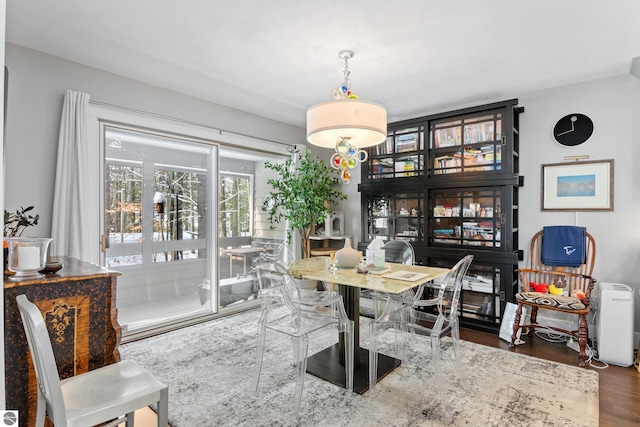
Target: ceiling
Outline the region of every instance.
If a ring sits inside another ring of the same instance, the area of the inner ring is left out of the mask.
[[[331,98],[331,91],[342,82],[344,63],[337,54],[346,48],[356,52],[349,64],[353,92],[363,99],[378,102],[387,108],[390,122],[463,106],[512,98],[528,92],[629,73],[632,58],[640,56],[640,2],[632,0],[442,0],[191,0],[186,2],[169,0],[106,1],[102,0],[7,0],[6,41],[172,90],[304,128],[306,108]]]

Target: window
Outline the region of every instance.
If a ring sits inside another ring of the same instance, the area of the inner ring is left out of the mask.
[[[95,174],[89,177],[89,187],[100,191],[100,219],[89,218],[96,235],[95,241],[107,241],[100,258],[87,257],[88,261],[99,263],[122,273],[117,280],[116,305],[124,342],[169,329],[210,319],[221,313],[237,311],[256,304],[254,285],[244,272],[249,270],[253,255],[251,246],[284,239],[284,225],[273,230],[259,207],[269,190],[266,180],[269,172],[264,169],[265,160],[280,161],[286,158],[284,145],[222,132],[205,127],[110,106],[90,104],[90,159],[96,163]],[[240,261],[227,255],[222,249],[248,245],[249,254]]]
[[[222,172],[220,173],[219,204],[219,224],[218,229],[220,238],[251,236],[253,227],[252,220],[252,206],[251,199],[253,192],[253,175],[234,174]]]

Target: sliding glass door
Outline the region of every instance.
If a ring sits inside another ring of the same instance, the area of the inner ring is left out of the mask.
[[[121,273],[117,281],[116,303],[119,323],[126,341],[210,319],[218,315],[257,306],[257,284],[252,274],[252,263],[266,247],[280,243],[286,239],[285,224],[270,224],[261,204],[271,189],[266,180],[276,173],[264,167],[265,161],[277,162],[286,159],[287,155],[265,150],[213,143],[209,140],[102,120],[100,128],[103,149],[102,176],[103,200],[102,219],[102,265]]]
[[[214,313],[217,306],[217,294],[213,285],[217,280],[217,250],[216,233],[217,207],[215,200],[217,181],[218,146],[172,135],[115,125],[105,125],[104,130],[105,153],[104,176],[104,265],[123,273],[118,279],[117,301],[118,319],[125,335],[140,330],[163,326],[186,318]]]
[[[282,161],[285,157],[253,150],[221,146],[219,169],[218,204],[219,283],[219,303],[220,311],[231,310],[257,302],[257,283],[251,268],[254,261],[269,245],[274,246],[285,240],[284,224],[272,224],[266,220],[266,213],[262,211],[262,203],[270,188],[266,181],[274,173],[264,168],[264,163],[267,159],[273,162]]]

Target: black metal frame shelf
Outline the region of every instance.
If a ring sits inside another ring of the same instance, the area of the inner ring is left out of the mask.
[[[374,238],[391,239],[400,238],[411,241],[419,264],[450,266],[466,254],[475,254],[470,272],[482,271],[494,281],[494,286],[478,291],[480,284],[464,289],[461,300],[460,322],[470,327],[497,332],[506,303],[513,300],[516,288],[516,268],[522,253],[518,248],[518,189],[524,182],[519,173],[519,114],[525,111],[515,99],[446,112],[388,124],[388,141],[369,149],[369,157],[362,167],[362,181],[358,188],[361,193],[362,225],[362,247]],[[406,206],[410,201],[418,206]],[[406,158],[412,163],[408,168]]]

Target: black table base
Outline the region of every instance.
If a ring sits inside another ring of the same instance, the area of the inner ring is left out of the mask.
[[[343,363],[338,362],[345,357],[341,356],[342,351],[338,343],[315,354],[308,357],[307,362],[307,373],[344,388],[346,385],[346,375]],[[365,393],[369,388],[369,351],[361,347],[356,353],[358,357],[354,362],[354,378],[353,391],[359,394]],[[378,382],[402,363],[400,360],[382,354],[378,354]]]

